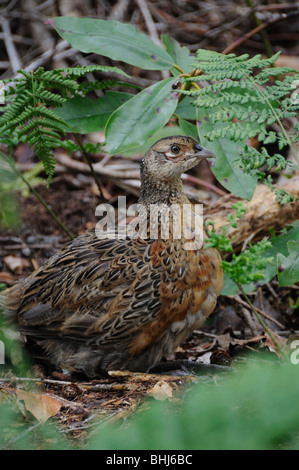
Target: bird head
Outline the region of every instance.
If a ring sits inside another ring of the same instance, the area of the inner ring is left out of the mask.
[[[215,158],[214,154],[206,148],[201,146],[195,139],[189,136],[183,136],[179,135],[160,139],[152,146],[150,148],[145,155],[141,168],[141,172],[145,169],[149,176],[154,179],[160,181],[171,181],[180,177],[182,173],[197,165],[203,158]]]

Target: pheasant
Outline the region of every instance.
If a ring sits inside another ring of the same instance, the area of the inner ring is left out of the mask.
[[[135,228],[135,236],[117,237],[111,238],[92,229],[72,241],[28,277],[2,293],[1,302],[6,317],[14,321],[20,334],[37,354],[55,366],[66,370],[80,372],[89,377],[96,377],[108,370],[125,369],[132,371],[148,371],[166,357],[196,329],[201,325],[214,309],[223,284],[223,276],[220,256],[217,250],[194,245],[192,249],[186,249],[185,243],[195,227],[190,227],[189,235],[175,238],[171,227],[168,237],[162,237],[161,228],[162,211],[158,207],[180,207],[191,204],[183,191],[181,174],[198,164],[202,158],[215,157],[211,152],[198,144],[191,136],[171,136],[159,140],[146,152],[141,165],[141,189],[139,204],[145,208],[143,217]],[[158,236],[151,237],[148,230],[143,237],[138,231],[145,221],[150,221],[152,207],[158,208]]]

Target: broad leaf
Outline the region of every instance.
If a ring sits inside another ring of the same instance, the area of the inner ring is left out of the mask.
[[[223,288],[221,292],[221,295],[227,296],[228,295],[237,295],[239,291],[239,288],[237,284],[224,272],[224,277]]]
[[[178,99],[177,94],[173,92],[172,85],[176,79],[168,78],[148,87],[124,104],[113,113],[107,123],[105,131],[107,144],[109,153],[113,155],[118,152],[123,152],[143,144],[151,136],[166,124],[169,120],[176,108]]]
[[[196,120],[196,106],[191,103],[195,101],[192,97],[185,95],[184,97],[179,103],[176,110],[176,113],[180,118],[188,120]]]
[[[295,241],[299,240],[299,221],[293,223],[291,227],[287,227],[283,230],[287,233],[283,233],[279,236],[273,235],[270,240],[272,244],[272,248],[267,248],[264,253],[264,257],[273,256],[274,260],[279,256],[278,253],[284,256],[288,256],[288,241]],[[260,281],[260,284],[264,284],[265,282],[269,282],[277,273],[277,263],[276,262],[268,265],[265,271],[265,280]]]
[[[183,119],[179,118],[179,125],[185,135],[187,135],[191,136],[195,139],[197,140],[198,139],[197,130],[196,126],[188,121],[187,121]]]
[[[66,130],[68,132],[73,132],[82,134],[86,134],[92,132],[96,132],[104,129],[109,118],[112,113],[123,104],[134,96],[132,94],[120,92],[107,91],[104,97],[101,97],[95,100],[85,97],[77,97],[70,99],[64,103],[62,107],[55,110],[56,114],[65,120],[69,126]]]
[[[160,129],[147,139],[145,143],[136,147],[133,148],[127,151],[123,151],[122,154],[126,156],[131,156],[139,154],[143,154],[144,155],[151,146],[155,144],[158,140],[162,138],[181,134],[181,130],[179,126],[167,126],[166,124],[166,126]]]
[[[115,60],[119,60],[143,69],[160,70],[170,70],[174,65],[172,57],[161,47],[153,43],[149,37],[137,30],[134,26],[116,21],[86,18],[64,17],[57,17],[47,21],[52,24],[61,37],[67,41],[75,48],[86,53],[97,53]]]
[[[237,166],[236,162],[242,150],[242,142],[235,142],[227,138],[217,138],[211,142],[205,136],[214,129],[225,125],[224,123],[220,122],[214,124],[210,121],[209,110],[206,108],[201,108],[197,107],[197,125],[198,133],[202,145],[206,147],[210,150],[215,153],[216,157],[215,163],[212,167],[212,172],[220,183],[231,192],[244,199],[250,200],[254,192],[256,185],[256,179],[244,172]]]
[[[161,38],[167,52],[172,58],[175,64],[179,66],[181,70],[186,73],[190,72],[194,67],[190,64],[194,64],[194,57],[191,56],[188,48],[180,46],[180,45],[176,40],[165,34],[161,36]],[[175,67],[171,69],[173,75],[179,75],[181,72]]]
[[[286,257],[279,253],[277,257],[278,266],[280,266],[284,269],[283,272],[278,273],[278,280],[280,286],[286,286],[291,285],[299,281],[299,241],[298,239],[295,241],[290,240],[287,244],[289,255]]]

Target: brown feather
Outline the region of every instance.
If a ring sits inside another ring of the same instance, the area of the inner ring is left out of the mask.
[[[70,243],[30,276],[4,292],[2,298],[8,318],[13,318],[20,333],[36,344],[44,356],[55,366],[83,372],[89,376],[95,376],[108,369],[122,368],[147,371],[168,354],[196,328],[198,328],[215,307],[217,297],[221,291],[223,281],[220,254],[212,248],[187,250],[183,248],[187,238],[175,239],[171,230],[169,239],[162,239],[160,223],[158,218],[158,239],[151,239],[149,231],[147,238],[108,239],[103,236],[99,238],[94,230],[90,230]],[[140,201],[148,210],[152,204],[191,204],[184,194],[180,174],[198,163],[198,157],[194,157],[196,142],[190,137],[175,136],[158,141],[147,153],[142,164],[141,177],[142,184]],[[181,146],[180,159],[169,159],[172,143]],[[146,213],[146,221],[150,214]]]

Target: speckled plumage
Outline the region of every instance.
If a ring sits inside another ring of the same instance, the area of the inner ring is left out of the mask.
[[[4,292],[2,300],[7,315],[14,319],[21,334],[39,347],[41,353],[55,366],[82,372],[88,376],[98,376],[103,370],[124,369],[135,371],[147,371],[158,363],[164,356],[168,356],[195,329],[199,327],[215,308],[216,300],[222,289],[222,275],[220,254],[213,248],[184,250],[185,238],[176,239],[170,234],[169,239],[162,239],[161,235],[156,239],[138,237],[122,239],[99,238],[93,229],[78,237],[67,245],[44,265],[26,279]],[[140,203],[149,208],[151,204],[185,204],[189,202],[183,192],[180,174],[199,163],[200,158],[212,156],[191,137],[175,136],[159,140],[146,154],[141,167],[141,190]],[[173,145],[180,147],[180,153],[172,154]]]

